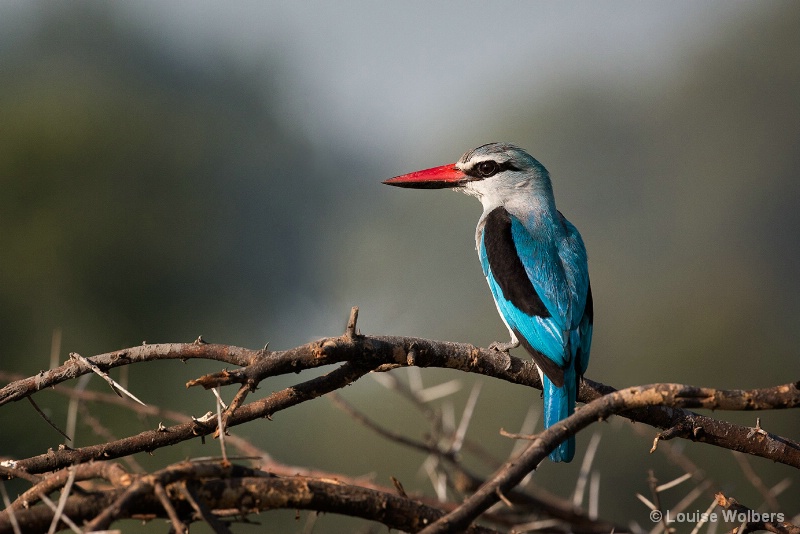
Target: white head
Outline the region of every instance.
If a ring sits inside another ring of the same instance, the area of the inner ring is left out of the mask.
[[[499,205],[509,205],[524,199],[530,200],[532,195],[546,201],[552,199],[552,188],[548,172],[541,163],[519,147],[506,143],[489,143],[465,153],[454,166],[470,178],[461,187],[465,193],[479,198],[486,209],[490,209]]]
[[[485,212],[499,205],[508,206],[537,204],[541,206],[554,206],[552,187],[547,170],[534,158],[522,149],[514,145],[506,143],[489,143],[467,152],[455,163],[412,173],[387,180],[382,183],[401,187],[420,188],[452,188],[481,199]]]

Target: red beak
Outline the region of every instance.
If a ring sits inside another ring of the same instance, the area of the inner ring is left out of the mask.
[[[384,184],[401,187],[426,189],[451,188],[460,186],[467,177],[464,173],[457,169],[454,164],[451,164],[442,166],[414,172],[405,175],[399,176],[383,181]]]

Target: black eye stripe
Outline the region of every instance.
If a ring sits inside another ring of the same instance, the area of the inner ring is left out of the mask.
[[[484,160],[473,165],[469,170],[465,171],[466,174],[476,179],[485,179],[507,170],[520,170],[509,161],[501,162],[499,163],[493,160]]]

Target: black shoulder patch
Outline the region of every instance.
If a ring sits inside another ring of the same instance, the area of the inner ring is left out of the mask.
[[[519,256],[513,241],[511,219],[507,211],[502,207],[497,207],[487,215],[483,232],[483,241],[491,273],[502,291],[504,297],[508,300],[517,308],[529,316],[550,317],[550,314],[527,275],[523,264]]]
[[[559,211],[561,210],[557,210],[558,217],[558,221],[562,229],[566,232],[566,225],[565,223],[566,219],[564,215]]]
[[[552,360],[543,354],[533,348],[520,332],[515,329],[513,329],[515,335],[520,342],[532,358],[541,371],[552,381],[555,386],[560,387],[564,386],[564,370]]]
[[[591,288],[591,284],[589,281],[588,287],[584,315],[588,316],[589,322],[591,325],[593,322],[593,300]]]

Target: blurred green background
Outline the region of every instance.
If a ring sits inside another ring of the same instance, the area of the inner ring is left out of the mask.
[[[479,269],[473,237],[481,206],[461,194],[387,189],[381,179],[455,160],[466,150],[489,141],[510,141],[526,148],[551,171],[559,207],[581,231],[589,252],[596,316],[590,378],[619,387],[656,382],[678,382],[725,388],[763,387],[800,379],[800,286],[797,275],[800,253],[800,4],[794,2],[534,2],[348,3],[295,2],[81,2],[59,3],[4,1],[0,11],[0,370],[29,375],[48,367],[54,332],[60,332],[60,361],[73,351],[87,356],[147,342],[207,341],[251,347],[288,348],[342,331],[350,306],[360,305],[362,333],[422,336],[485,345],[507,337]],[[287,463],[357,475],[372,474],[382,485],[395,475],[408,490],[433,491],[419,468],[425,456],[377,438],[322,399],[233,430]],[[648,454],[654,431],[614,420],[596,427],[603,435],[595,466],[600,475],[600,515],[624,525],[652,526],[634,493],[646,493],[649,468],[664,482],[683,473],[660,454]],[[167,362],[130,368],[130,388],[145,402],[199,415],[214,407],[210,393],[183,389],[184,382],[219,366],[194,362]],[[511,445],[497,429],[518,430],[530,405],[539,406],[538,393],[486,379],[468,435],[504,458]],[[21,402],[0,408],[0,456],[24,458],[57,446],[61,438]],[[419,438],[428,430],[421,416],[399,396],[367,377],[343,394],[391,429]],[[678,445],[721,489],[754,508],[763,502],[729,452],[695,444]],[[751,463],[769,487],[789,476],[795,483],[779,497],[783,513],[800,514],[800,481],[792,469],[754,458]],[[569,498],[581,460],[569,465],[542,464],[533,483]],[[158,424],[97,404],[90,410],[119,438]],[[433,406],[460,414],[475,379],[453,372],[422,370],[425,386],[458,378],[462,390]],[[197,441],[137,459],[150,470],[189,456],[218,454],[218,446]],[[305,524],[290,511],[261,516],[263,527],[238,526],[239,532],[301,532]],[[767,430],[800,440],[797,413],[759,413]],[[36,396],[57,423],[66,420],[66,401],[52,392]],[[317,532],[349,532],[363,524],[325,515],[316,523]],[[78,424],[77,446],[102,441],[88,426]],[[260,393],[284,387],[311,374],[269,380]],[[690,491],[687,484],[662,497],[668,508]],[[717,414],[753,427],[756,414]],[[142,527],[128,521],[124,528],[164,531],[163,521]],[[712,499],[708,492],[690,509],[704,511]],[[593,429],[578,438],[583,449]],[[407,382],[407,370],[391,372]],[[95,378],[89,388],[106,390]]]

